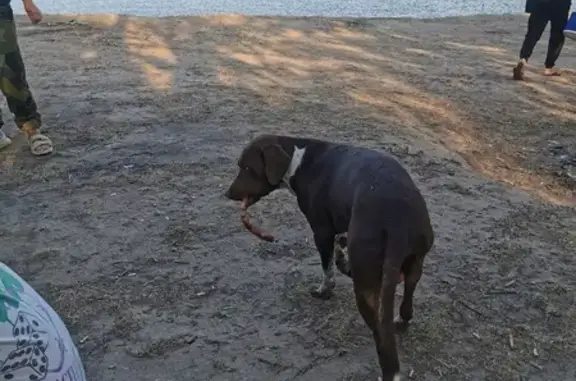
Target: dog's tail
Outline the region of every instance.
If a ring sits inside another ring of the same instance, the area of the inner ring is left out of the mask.
[[[410,243],[407,229],[400,228],[397,224],[396,226],[388,230],[385,237],[385,253],[383,253],[382,280],[380,294],[380,302],[381,306],[378,316],[378,322],[384,322],[394,318],[393,313],[394,298],[396,287],[400,280],[403,262],[410,255]]]
[[[398,224],[396,227],[388,230],[385,238],[386,240],[384,258],[382,269],[382,276],[380,294],[380,303],[377,316],[377,331],[379,346],[382,345],[379,349],[383,355],[381,359],[392,362],[385,368],[390,369],[395,369],[399,372],[399,367],[395,337],[394,310],[395,292],[401,276],[401,268],[404,260],[409,254],[410,247],[408,234],[406,229],[402,229]],[[400,380],[399,373],[394,374],[394,380]]]

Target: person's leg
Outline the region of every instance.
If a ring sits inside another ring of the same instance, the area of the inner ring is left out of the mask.
[[[0,76],[1,79],[5,61],[5,53],[14,49],[16,47],[9,42],[14,40],[10,36],[5,34],[13,29],[7,24],[12,22],[13,18],[12,9],[7,6],[0,6]],[[7,147],[11,144],[11,140],[7,137],[2,129],[4,124],[2,116],[0,111],[0,149]]]
[[[524,71],[527,63],[532,54],[535,47],[547,25],[549,19],[549,15],[546,8],[539,6],[537,6],[530,15],[528,21],[527,30],[520,52],[520,59],[513,71],[514,80],[522,80],[524,77]]]
[[[17,125],[27,136],[31,145],[31,150],[34,155],[42,155],[52,153],[52,142],[45,136],[39,133],[41,122],[41,117],[37,109],[37,106],[29,87],[26,77],[26,71],[20,50],[17,43],[16,28],[13,15],[4,9],[0,11],[0,35],[3,39],[4,51],[1,51],[2,55],[2,68],[0,78],[0,89],[6,98],[9,109],[14,114],[14,118]]]
[[[41,123],[41,116],[37,109],[37,105],[30,90],[26,77],[26,71],[20,49],[16,48],[18,50],[5,54],[5,64],[2,79],[2,90],[6,98],[9,109],[14,115],[14,120],[17,126],[21,129],[29,136],[34,135],[40,129]]]
[[[545,64],[545,69],[544,74],[549,76],[554,75],[560,75],[559,71],[554,67],[563,47],[565,38],[564,31],[568,19],[571,3],[569,0],[561,0],[551,11],[550,21],[551,23],[550,36],[548,45],[548,49]]]

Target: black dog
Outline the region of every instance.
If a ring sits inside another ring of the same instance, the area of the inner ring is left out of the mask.
[[[227,198],[239,201],[247,198],[249,206],[278,188],[287,188],[296,196],[299,207],[309,223],[314,235],[315,244],[320,254],[325,281],[312,293],[315,297],[329,298],[335,285],[333,266],[335,248],[337,268],[344,274],[352,278],[357,305],[362,317],[373,333],[382,373],[382,381],[399,381],[399,363],[395,341],[394,298],[397,285],[404,276],[404,294],[396,324],[405,329],[413,315],[413,294],[421,276],[424,258],[433,245],[434,235],[425,201],[408,173],[396,159],[373,150],[319,140],[275,135],[262,135],[251,141],[244,149],[238,162],[239,173],[225,194]],[[344,254],[344,246],[348,252],[348,260]]]

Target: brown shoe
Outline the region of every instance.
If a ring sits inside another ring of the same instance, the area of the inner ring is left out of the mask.
[[[521,59],[515,67],[514,66],[513,73],[513,79],[516,80],[524,80],[524,76],[525,68],[527,64],[527,62],[525,59]]]

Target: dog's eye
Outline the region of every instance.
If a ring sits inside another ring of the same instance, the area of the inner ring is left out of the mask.
[[[252,177],[258,178],[259,177],[258,173],[251,167],[248,166],[244,167],[243,168],[243,169],[247,175],[251,176]]]

